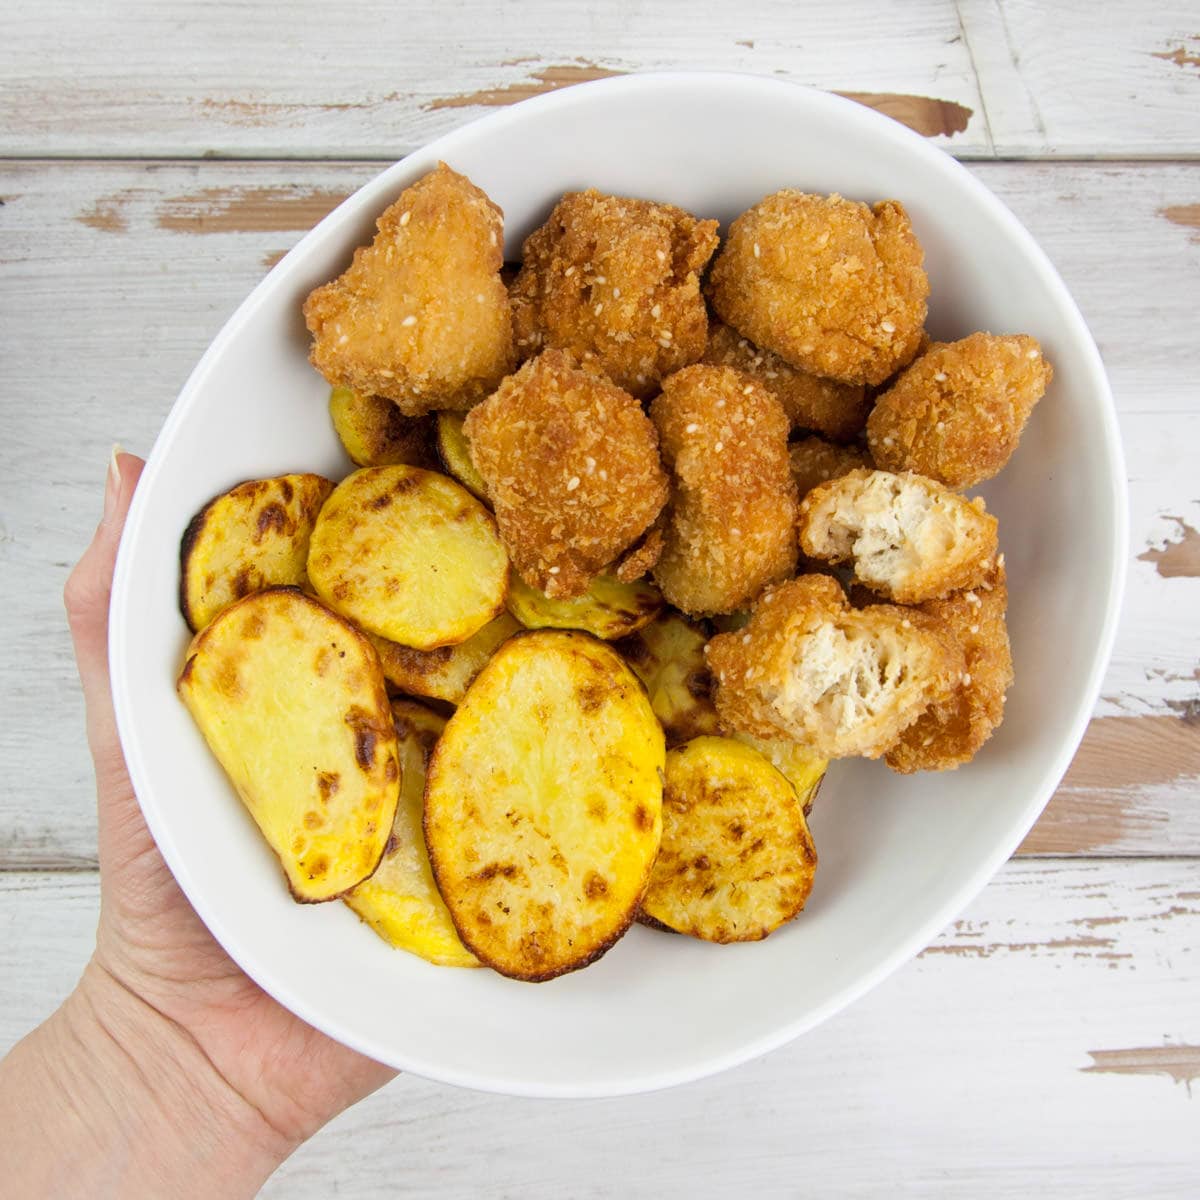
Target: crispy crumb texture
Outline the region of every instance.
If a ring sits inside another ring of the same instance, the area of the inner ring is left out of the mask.
[[[838,582],[825,576],[804,576],[765,592],[745,629],[716,636],[705,651],[714,680],[714,700],[722,725],[762,738],[795,738],[821,757],[881,756],[930,704],[947,696],[963,672],[962,652],[922,614],[885,604],[858,611],[849,606]]]
[[[473,463],[485,482],[503,540],[522,579],[552,598],[568,598],[584,594],[592,580],[624,553],[654,521],[668,498],[668,482],[659,458],[657,434],[638,401],[597,372],[580,369],[567,352],[550,349],[529,362],[469,414],[464,425]]]
[[[799,530],[801,550],[809,557],[834,563],[851,562],[857,581],[899,604],[916,604],[982,581],[991,569],[997,553],[997,520],[986,512],[982,498],[969,500],[922,476],[859,469],[812,489],[800,504]]]
[[[707,339],[707,315],[698,277],[717,247],[717,221],[700,221],[676,206],[588,191],[564,195],[546,223],[525,240],[523,264],[511,288],[518,353],[525,359],[550,346],[570,350],[579,360],[593,359],[614,382],[640,399],[654,394],[662,377],[701,358]]]
[[[842,476],[856,469],[873,469],[874,465],[868,452],[861,447],[837,445],[819,437],[813,436],[792,443],[789,447],[789,462],[792,475],[796,483],[798,495],[801,499],[816,486]]]
[[[337,279],[312,291],[304,306],[304,317],[313,336],[310,360],[331,384],[390,399],[408,417],[440,409],[467,409],[487,395],[512,368],[515,362],[511,318],[506,289],[500,278],[503,249],[502,211],[477,187],[443,163],[407,189],[379,218],[374,242],[356,250],[351,266]]]
[[[799,369],[848,384],[877,385],[916,355],[926,315],[929,286],[923,267],[923,253],[902,204],[892,199],[869,206],[836,195],[820,196],[786,188],[763,199],[732,223],[724,246],[712,269],[710,285],[712,303],[722,321]]]
[[[673,474],[674,490],[667,514],[662,555],[654,569],[654,578],[670,603],[692,615],[730,612],[747,604],[768,584],[792,574],[798,557],[794,533],[796,506],[795,488],[788,465],[787,419],[777,398],[748,376],[727,367],[696,365],[668,377],[650,412],[659,431],[664,459]]]
[[[1000,336],[980,332],[952,343],[936,343],[898,377],[889,389],[879,396],[867,426],[870,449],[878,466],[894,471],[915,471],[953,488],[971,487],[998,474],[1015,451],[1028,417],[1051,381],[1053,372],[1035,339],[1026,335]]]
[[[822,378],[791,366],[778,355],[758,347],[731,328],[718,322],[710,326],[708,346],[701,361],[714,365],[730,366],[751,376],[780,400],[793,430],[814,430],[835,441],[850,441],[864,430],[870,408],[864,387]]]

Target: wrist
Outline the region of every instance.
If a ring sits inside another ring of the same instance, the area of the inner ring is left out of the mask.
[[[296,1145],[276,1130],[221,1077],[193,1038],[93,962],[89,965],[75,991],[53,1017],[16,1048],[0,1070],[0,1112],[11,1109],[18,1133],[25,1128],[29,1139],[12,1138],[19,1158],[15,1169],[35,1172],[15,1194],[108,1196],[169,1195],[178,1200],[193,1196],[252,1197]]]

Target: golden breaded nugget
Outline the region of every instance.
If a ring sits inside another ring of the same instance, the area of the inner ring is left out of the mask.
[[[935,343],[879,397],[868,423],[868,441],[876,464],[890,471],[915,471],[955,489],[971,487],[998,474],[1014,452],[1027,419],[1054,375],[1036,340],[1026,335],[998,336],[980,332],[952,343]]]
[[[406,189],[379,218],[373,244],[356,249],[351,267],[337,279],[311,292],[304,306],[305,319],[314,339],[309,359],[331,384],[392,399],[405,415],[416,416],[438,409],[467,409],[487,395],[515,365],[510,307],[500,273],[503,249],[502,213],[478,187],[443,164]]]
[[[849,385],[814,375],[791,366],[776,354],[758,347],[728,326],[715,322],[710,326],[708,346],[701,361],[709,364],[733,367],[752,377],[780,400],[793,430],[814,430],[835,441],[848,441],[858,435],[865,426],[870,407],[863,385]]]
[[[652,524],[668,498],[668,482],[659,458],[657,435],[639,402],[598,373],[580,369],[566,351],[548,350],[529,362],[469,414],[464,425],[472,461],[485,482],[503,540],[522,579],[551,598],[577,597]]]
[[[867,451],[857,446],[846,446],[836,445],[818,437],[808,437],[789,445],[789,464],[800,500],[817,485],[840,477],[857,468],[873,469],[873,464]]]
[[[965,671],[951,696],[933,706],[902,733],[885,757],[888,766],[904,774],[919,770],[949,770],[969,761],[1003,720],[1005,695],[1014,678],[1005,618],[1007,591],[1004,568],[1001,562],[983,583],[940,600],[926,602],[920,608],[959,641],[965,653]]]
[[[665,544],[664,532],[661,524],[657,522],[618,560],[612,572],[619,581],[629,583],[639,580],[651,571],[661,557]]]
[[[897,603],[916,604],[982,581],[991,569],[997,553],[997,520],[987,512],[982,498],[969,500],[922,476],[860,469],[813,488],[800,504],[799,529],[801,550],[809,557],[829,562],[851,562],[857,581]]]
[[[523,264],[511,290],[518,353],[527,358],[547,347],[567,349],[581,360],[592,358],[616,384],[642,399],[652,395],[662,377],[700,358],[707,340],[707,314],[698,278],[718,244],[716,220],[700,221],[676,206],[607,195],[590,190],[563,196],[546,223],[525,240]]]
[[[746,604],[768,584],[792,573],[798,556],[793,527],[796,514],[795,488],[788,466],[788,422],[778,399],[749,377],[727,367],[695,365],[668,377],[650,412],[659,431],[664,459],[674,474],[674,493],[666,517],[664,551],[652,574],[670,603],[692,615],[729,612]]]
[[[433,451],[433,417],[406,417],[392,401],[380,396],[364,395],[345,387],[332,388],[329,405],[333,426],[348,456],[359,467],[404,464],[436,469],[439,461]]]
[[[824,197],[786,188],[765,198],[732,223],[724,246],[713,267],[710,280],[712,302],[720,318],[759,346],[773,351],[797,368],[849,384],[878,384],[913,357],[919,344],[927,311],[928,281],[922,265],[923,254],[903,206],[893,199],[869,206],[834,195]]]
[[[838,582],[826,576],[805,576],[768,590],[755,605],[751,621],[743,631],[717,635],[705,650],[715,686],[714,701],[723,725],[763,738],[793,737],[822,758],[880,757],[930,704],[944,699],[958,682],[963,669],[963,653],[923,614],[889,605],[876,605],[863,610],[851,609]]]

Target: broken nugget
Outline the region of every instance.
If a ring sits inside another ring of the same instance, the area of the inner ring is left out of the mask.
[[[503,252],[502,212],[475,184],[443,164],[408,188],[379,218],[374,242],[356,250],[351,266],[337,279],[311,292],[303,308],[313,340],[309,359],[331,384],[392,400],[405,416],[418,416],[434,410],[466,410],[486,396],[514,366],[512,323],[507,293],[500,276]]]
[[[690,615],[728,613],[749,603],[767,584],[792,574],[798,557],[795,537],[796,495],[788,464],[788,423],[779,400],[748,376],[728,367],[696,365],[669,376],[650,410],[660,434],[664,459],[673,475],[674,489],[664,528],[664,549],[652,575],[669,602]]]
[[[525,582],[556,600],[578,596],[651,526],[668,497],[668,482],[659,458],[657,434],[638,403],[631,395],[597,372],[580,369],[566,351],[548,350],[529,362],[467,416],[464,426],[473,463],[486,485],[501,535],[517,570]]]
[[[731,223],[726,242],[712,269],[710,284],[712,303],[719,317],[757,345],[774,352],[799,369],[848,384],[879,384],[916,355],[926,315],[929,286],[923,266],[923,252],[901,203],[885,200],[870,207],[837,195],[821,196],[785,188],[765,198]]]
[[[898,377],[891,387],[879,396],[867,425],[868,440],[875,462],[890,471],[915,471],[953,488],[969,488],[998,474],[1015,451],[1027,420],[1054,374],[1035,339],[1026,335],[1000,336],[979,332],[953,343],[936,343]]]
[[[654,394],[662,377],[699,359],[706,347],[708,319],[698,277],[718,245],[716,220],[700,221],[676,206],[588,191],[564,195],[544,224],[524,244],[524,261],[511,290],[518,353],[525,359],[548,347],[567,349],[580,360],[592,359],[618,385],[641,399]]]

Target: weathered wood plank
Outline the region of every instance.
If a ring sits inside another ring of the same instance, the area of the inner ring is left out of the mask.
[[[1056,1196],[1189,1196],[1200,1168],[1194,1089],[1200,1078],[1200,977],[1194,948],[1200,940],[1200,889],[1194,864],[1167,861],[1013,862],[926,952],[844,1013],[783,1049],[721,1076],[663,1093],[612,1101],[536,1102],[481,1095],[405,1077],[339,1119],[282,1168],[263,1195],[293,1199],[401,1195],[549,1197],[791,1195],[800,1190],[854,1198],[887,1195],[1025,1197],[1037,1189]],[[91,946],[97,898],[93,875],[0,875],[0,1050],[52,1008],[70,987]]]
[[[365,164],[184,164],[8,163],[0,172],[0,300],[10,455],[0,486],[0,688],[7,719],[0,721],[0,765],[9,784],[0,796],[0,863],[32,867],[92,862],[94,842],[90,773],[81,735],[82,718],[59,596],[69,568],[90,535],[110,447],[115,440],[145,452],[195,360],[238,302],[303,230],[376,170]],[[1194,358],[1194,299],[1200,252],[1194,228],[1168,214],[1200,197],[1200,167],[1164,165],[981,164],[973,168],[1025,221],[1056,261],[1096,333],[1110,370],[1124,428],[1131,480],[1133,537],[1128,601],[1099,713],[1078,765],[1024,849],[1041,853],[1175,853],[1200,851],[1200,728],[1194,721],[1200,692],[1195,624],[1200,588],[1194,549],[1200,517],[1193,449],[1200,441],[1195,381],[1182,366]]]

